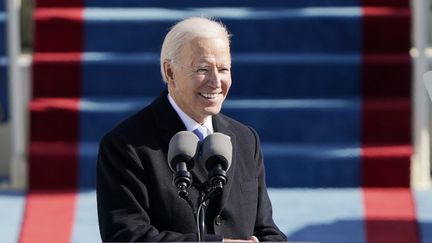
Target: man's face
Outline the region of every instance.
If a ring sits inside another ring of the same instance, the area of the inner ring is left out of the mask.
[[[202,123],[206,117],[219,113],[221,109],[222,104],[226,97],[231,85],[231,60],[229,46],[226,39],[219,37],[213,38],[196,38],[182,48],[178,64],[170,65],[173,75],[168,81],[168,88],[171,95],[176,102],[183,111],[197,122]]]

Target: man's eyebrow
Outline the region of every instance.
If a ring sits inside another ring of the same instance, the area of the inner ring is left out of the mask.
[[[200,62],[202,63],[198,63],[194,66],[208,66],[211,64],[207,62]]]
[[[224,60],[220,62],[219,62],[215,61],[217,60],[211,59],[202,58],[196,62],[192,63],[192,67],[201,67],[205,66],[207,67],[212,65],[216,62],[216,66],[221,67],[221,66],[225,66],[230,67],[231,65],[231,61],[229,60]]]

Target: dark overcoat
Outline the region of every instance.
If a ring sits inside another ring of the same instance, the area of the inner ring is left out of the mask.
[[[187,202],[178,196],[178,192],[172,181],[173,174],[167,163],[167,153],[170,139],[178,132],[186,129],[180,118],[170,104],[165,90],[154,102],[121,123],[103,137],[100,144],[97,166],[97,201],[100,232],[103,241],[197,241],[196,226],[193,213]],[[276,226],[272,217],[272,208],[266,189],[263,159],[258,136],[254,130],[222,114],[212,116],[215,132],[220,132],[230,136],[233,147],[233,161],[227,173],[228,181],[218,199],[211,222],[212,233],[204,236],[205,241],[220,241],[224,238],[247,239],[254,235],[261,241],[286,241],[286,237]],[[192,198],[198,198],[199,184],[207,179],[198,171],[200,166],[196,165],[192,172],[194,183],[189,190]]]

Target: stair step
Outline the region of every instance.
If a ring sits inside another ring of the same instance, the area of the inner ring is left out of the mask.
[[[6,41],[7,43],[6,35],[7,37],[6,33],[7,29],[6,28],[6,14],[0,10],[0,57],[5,56],[6,54]]]
[[[411,121],[411,104],[409,99],[371,100],[360,101],[360,100],[309,99],[291,100],[239,100],[226,101],[223,109],[224,113],[244,123],[256,128],[264,141],[278,141],[302,143],[337,143],[341,142],[354,143],[361,141],[366,144],[387,143],[410,143],[411,139],[410,133]],[[279,128],[275,133],[274,127]]]
[[[269,195],[272,201],[273,211],[273,215],[275,222],[288,237],[290,241],[312,241],[340,243],[346,242],[359,243],[367,243],[364,226],[365,222],[362,195],[362,189],[356,188],[354,189],[269,189]]]
[[[432,238],[430,231],[432,216],[426,209],[431,209],[432,201],[431,190],[411,190],[407,188],[375,188],[372,189],[270,189],[269,194],[272,200],[275,223],[279,225],[282,231],[286,233],[290,241],[312,241],[342,243],[347,242],[380,242],[384,243],[399,242],[430,242]],[[374,195],[378,195],[379,202],[375,200]]]
[[[323,145],[321,144],[309,145],[281,143],[277,144],[264,142],[262,145],[265,161],[267,175],[269,175],[266,180],[269,187],[357,187],[361,186],[361,148],[355,145]],[[80,180],[79,185],[83,188],[90,188],[94,187],[95,164],[97,157],[98,143],[79,143],[80,157],[79,161],[80,165]]]
[[[24,216],[25,200],[25,193],[20,191],[10,191],[0,190],[0,215],[2,215],[0,218],[0,234],[3,242],[19,242],[19,236],[22,223],[22,220]]]
[[[245,6],[250,7],[284,7],[288,6],[292,7],[315,6],[359,6],[359,0],[295,0],[287,1],[269,0],[264,2],[259,0],[251,0],[247,1],[241,0],[220,0],[207,2],[203,2],[191,0],[186,0],[173,2],[168,0],[148,0],[144,1],[140,0],[97,0],[85,1],[83,5],[81,1],[75,1],[61,2],[49,0],[42,0],[38,1],[38,7],[56,7],[54,6],[62,7],[75,6],[77,7],[85,5],[87,7],[141,7],[219,7],[241,7]]]
[[[120,8],[37,8],[34,13],[37,28],[35,34],[36,52],[55,52],[60,50],[94,52],[157,52],[167,31],[176,21],[189,16],[205,15],[219,17],[234,34],[232,42],[232,50],[236,52],[303,52],[307,51],[316,52],[359,52],[363,50],[378,52],[408,52],[410,48],[410,41],[406,38],[410,32],[410,12],[408,8],[397,8],[389,10],[386,6],[381,8],[341,7],[266,8],[233,8],[226,8]],[[363,26],[368,32],[375,30],[373,36],[362,36]],[[66,35],[76,41],[62,41]],[[364,50],[362,41],[366,37],[366,45]],[[60,30],[63,35],[55,35],[49,33],[59,33]],[[277,38],[267,38],[270,36],[281,36]],[[285,38],[281,33],[289,33]],[[392,40],[391,45],[387,40]]]
[[[366,97],[410,97],[410,58],[408,54],[380,55],[367,55],[363,56],[353,53],[348,54],[280,53],[233,53],[233,83],[229,97],[242,98],[337,98],[360,97],[362,93],[360,87],[364,87]],[[33,97],[97,97],[110,96],[115,97],[127,95],[131,97],[138,96],[156,96],[164,86],[161,78],[158,53],[140,53],[132,54],[110,53],[47,53],[34,55]],[[366,70],[365,76],[361,79],[361,70]],[[70,74],[65,77],[64,73]]]
[[[78,185],[79,178],[78,176],[80,170],[78,160],[79,160],[79,156],[77,143],[71,142],[38,142],[32,141],[29,146],[28,155],[28,190],[41,189],[74,190]],[[93,175],[93,181],[95,177],[95,172]]]
[[[313,144],[273,143],[263,142],[262,147],[265,160],[267,177],[266,181],[269,187],[302,188],[310,187],[314,188],[323,187],[359,187],[363,186],[372,187],[409,187],[410,158],[412,154],[411,145],[385,145],[361,147],[357,144]],[[99,143],[95,142],[64,143],[56,142],[32,142],[31,146],[30,163],[30,183],[33,188],[57,188],[60,184],[60,188],[70,188],[75,185],[82,189],[89,188],[95,188],[96,163]],[[70,174],[77,177],[70,179]],[[68,181],[71,185],[65,185]]]
[[[398,97],[411,97],[412,93],[411,91],[412,81],[412,64],[411,57],[408,52],[401,54],[383,54],[379,55],[371,54],[362,54],[362,71],[361,76],[362,82],[361,86],[362,92],[362,97],[366,99],[369,98],[374,98],[381,99],[386,97],[390,98],[391,97],[397,98]],[[397,81],[397,85],[393,85],[393,81]]]
[[[402,145],[362,145],[362,187],[374,187],[378,186],[383,187],[410,187],[411,157],[413,153],[411,144],[407,143]]]
[[[358,100],[327,100],[323,99],[311,100],[289,100],[285,99],[279,100],[243,100],[229,99],[224,104],[223,112],[230,116],[256,128],[264,141],[292,141],[302,143],[327,143],[360,142],[361,132],[360,104]],[[34,99],[31,104],[31,141],[98,141],[100,137],[112,128],[119,122],[148,104],[153,99],[105,99]],[[387,109],[399,111],[398,107],[388,107]],[[274,127],[281,127],[278,132],[274,133]],[[406,131],[393,131],[398,134]],[[47,124],[52,124],[48,128]]]
[[[414,238],[419,240],[414,242],[432,242],[431,224],[432,220],[432,190],[415,190],[395,188],[391,189],[387,188],[368,189],[364,190],[360,188],[350,189],[278,189],[270,188],[268,192],[273,205],[273,215],[275,222],[288,237],[289,241],[314,241],[338,243],[352,242],[359,243],[374,242],[375,237],[380,237],[379,242],[388,243],[406,239],[410,243]],[[3,241],[10,242],[18,242],[22,226],[29,223],[29,220],[41,220],[42,225],[30,225],[29,229],[36,229],[51,223],[44,220],[44,215],[51,215],[58,204],[64,203],[64,192],[51,193],[47,192],[33,192],[29,196],[22,192],[8,191],[0,191],[0,222],[0,231]],[[74,242],[91,243],[101,241],[97,228],[96,199],[96,190],[78,190],[75,197],[73,210],[73,217],[71,222],[64,222],[71,226],[70,241]],[[44,200],[54,206],[39,205],[39,207],[27,208],[28,212],[24,213],[27,201],[36,199]],[[369,195],[379,194],[385,199],[377,203]],[[41,210],[37,213],[43,218],[28,219],[29,214],[34,215],[34,210]],[[33,231],[33,237],[47,238],[46,234]],[[418,224],[418,231],[414,236],[410,230],[414,224]],[[374,209],[385,214],[375,215],[370,212]],[[370,225],[378,226],[370,232]],[[407,206],[401,210],[400,205]]]
[[[242,0],[218,0],[206,2],[191,0],[174,1],[166,0],[148,0],[144,1],[140,0],[97,0],[83,1],[79,0],[71,1],[40,0],[36,2],[38,7],[51,7],[55,6],[62,7],[78,6],[95,7],[175,7],[245,7],[243,6],[252,7],[293,7],[316,6],[384,6],[405,7],[409,7],[409,0],[361,0],[363,1],[355,0],[292,0],[288,1],[272,0],[263,1],[259,0],[250,0],[246,1]]]
[[[360,100],[312,99],[274,99],[262,100],[228,99],[224,104],[223,113],[257,129],[263,141],[271,142],[320,143],[358,143],[362,142],[367,144],[380,143],[410,143],[410,101],[406,99],[385,101],[366,102],[366,108],[362,109]],[[142,99],[111,99],[107,98],[95,99],[36,99],[31,102],[31,141],[99,141],[102,135],[111,129],[118,123],[151,102],[152,98]],[[280,128],[276,133],[274,127]]]
[[[267,173],[272,176],[267,177],[267,184],[271,187],[315,187],[360,187],[364,186],[373,187],[393,187],[397,186],[402,187],[408,187],[410,182],[410,157],[412,153],[410,145],[398,145],[388,146],[384,145],[364,147],[354,144],[349,145],[325,144],[293,144],[281,143],[277,144],[271,143],[263,143],[263,149]],[[379,155],[370,152],[370,151],[382,151]],[[393,168],[390,172],[388,168]]]
[[[260,51],[277,52],[281,51],[292,52],[308,50],[310,51],[331,52],[359,51],[361,46],[360,25],[361,8],[340,9],[316,8],[311,9],[310,13],[305,9],[285,9],[281,8],[273,9],[228,8],[166,9],[149,8],[143,9],[94,9],[90,8],[84,10],[85,34],[85,51],[158,51],[165,35],[170,26],[178,20],[190,16],[208,15],[219,17],[234,35],[232,41],[232,50],[240,52]],[[267,38],[277,33],[289,33],[297,38]],[[127,47],[114,43],[128,43]],[[322,40],[318,43],[315,38]],[[314,30],[322,29],[318,32]]]
[[[388,142],[399,143],[411,143],[412,139],[411,136],[412,120],[411,107],[412,109],[411,98],[405,99],[365,99],[362,103],[362,121],[363,125],[362,130],[362,140],[364,144],[379,144]]]
[[[0,123],[8,120],[9,114],[9,105],[8,98],[9,100],[8,93],[8,78],[7,74],[8,70],[7,69],[6,58],[2,57],[0,53]]]

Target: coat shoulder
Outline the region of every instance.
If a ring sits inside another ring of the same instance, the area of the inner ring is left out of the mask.
[[[220,113],[219,115],[220,119],[224,121],[229,126],[231,131],[237,135],[242,137],[244,139],[259,140],[258,135],[255,129],[239,121]]]

